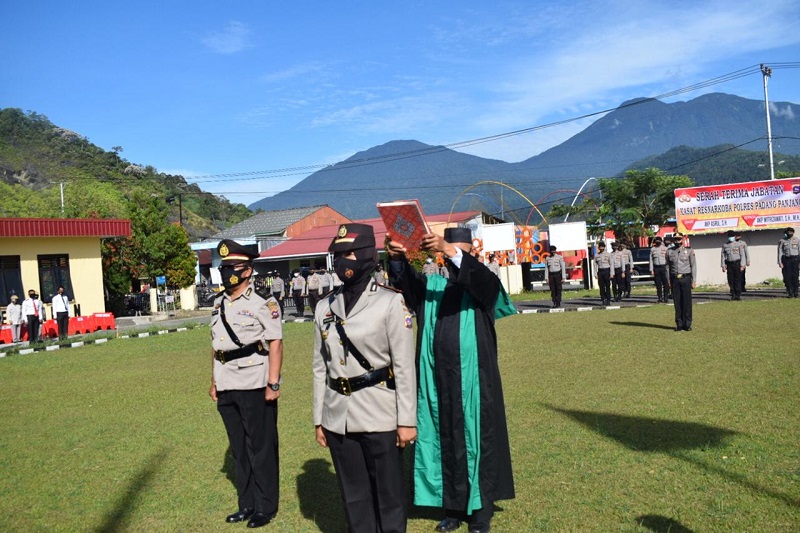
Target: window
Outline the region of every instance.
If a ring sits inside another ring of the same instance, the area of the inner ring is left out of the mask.
[[[38,260],[40,287],[40,295],[43,302],[50,303],[59,286],[63,286],[67,295],[72,299],[76,298],[72,289],[68,255],[39,255]]]
[[[11,294],[16,294],[20,298],[20,302],[26,297],[22,286],[20,262],[20,256],[0,256],[0,305],[6,306],[9,303]]]

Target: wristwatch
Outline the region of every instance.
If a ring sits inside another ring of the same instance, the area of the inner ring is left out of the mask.
[[[279,391],[280,389],[280,383],[268,383],[268,387],[272,390],[275,391]]]

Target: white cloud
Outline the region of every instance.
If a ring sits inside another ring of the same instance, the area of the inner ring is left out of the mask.
[[[231,21],[222,30],[216,31],[203,38],[201,42],[217,53],[227,55],[236,53],[253,46],[250,42],[251,31],[245,24],[235,21]]]
[[[784,117],[790,120],[794,120],[795,116],[794,111],[791,105],[786,105],[786,107],[782,109],[776,104],[774,102],[770,102],[770,114],[777,117]]]

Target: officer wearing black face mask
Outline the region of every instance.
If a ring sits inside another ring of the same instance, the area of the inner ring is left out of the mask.
[[[334,255],[334,268],[343,285],[321,299],[315,309],[315,343],[312,366],[314,378],[313,395],[313,414],[316,442],[330,450],[344,504],[348,532],[406,531],[406,519],[403,449],[416,438],[417,397],[414,336],[411,316],[399,292],[375,282],[372,275],[376,265],[376,248],[373,228],[368,225],[351,223],[340,226],[329,248]]]
[[[278,465],[277,400],[280,395],[280,374],[282,363],[282,318],[279,304],[265,286],[260,292],[251,280],[254,272],[252,262],[258,254],[231,240],[222,240],[217,249],[221,262],[219,269],[225,290],[215,300],[211,320],[212,350],[212,376],[209,394],[216,403],[226,429],[236,465],[236,483],[238,495],[238,510],[225,519],[230,523],[248,520],[247,527],[252,528],[266,526],[277,512],[279,498]]]

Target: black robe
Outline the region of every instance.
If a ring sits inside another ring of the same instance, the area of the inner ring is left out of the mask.
[[[450,272],[436,319],[434,337],[435,380],[438,396],[442,475],[442,508],[463,511],[467,509],[470,491],[462,396],[460,337],[460,318],[462,302],[465,292],[471,296],[475,315],[475,332],[477,340],[479,382],[473,385],[480,388],[480,459],[478,465],[478,475],[481,498],[484,505],[494,501],[514,498],[514,487],[509,443],[504,404],[497,354],[497,342],[495,328],[495,305],[501,290],[500,280],[487,267],[468,254],[463,254],[460,269],[447,262]],[[418,363],[423,332],[427,278],[403,260],[392,262],[390,276],[393,285],[403,291],[407,305],[416,312],[418,325],[417,353]]]

